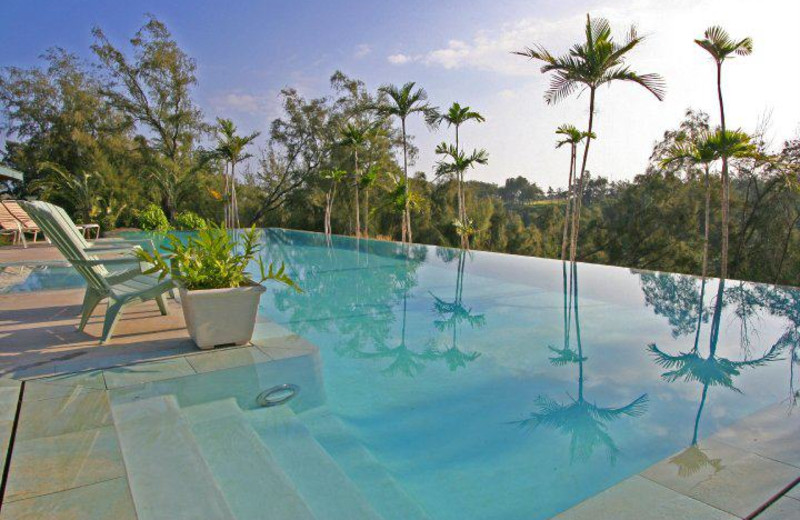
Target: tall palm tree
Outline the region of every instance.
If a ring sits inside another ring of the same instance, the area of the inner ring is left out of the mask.
[[[356,123],[350,122],[341,130],[341,139],[339,144],[352,150],[354,158],[354,198],[356,237],[361,237],[360,205],[360,180],[361,176],[359,166],[359,151],[367,142],[369,138],[369,134],[377,127],[373,124]]]
[[[577,147],[580,142],[589,137],[596,138],[595,133],[582,132],[573,125],[567,124],[563,124],[557,128],[556,133],[565,137],[557,142],[556,148],[569,144],[571,153],[567,193],[567,199],[565,207],[564,227],[563,231],[561,260],[565,262],[567,249],[569,223],[571,222],[570,211],[572,209],[574,194],[574,181],[577,153]]]
[[[405,189],[410,194],[410,189],[408,175],[408,150],[406,125],[408,117],[416,113],[420,113],[429,117],[435,111],[427,102],[427,92],[422,88],[415,88],[415,82],[408,82],[401,87],[393,85],[387,85],[380,88],[379,93],[384,94],[389,101],[379,104],[376,108],[378,113],[386,117],[396,117],[401,121],[403,153],[403,166]],[[410,213],[410,195],[406,199],[402,228],[402,242],[413,243]]]
[[[436,154],[446,157],[437,163],[436,172],[438,176],[454,176],[458,181],[460,187],[465,173],[467,169],[473,168],[477,165],[486,165],[488,162],[488,153],[484,150],[473,150],[471,154],[467,155],[455,146],[447,144],[443,142],[438,145],[435,151]],[[461,198],[459,201],[459,219],[457,226],[461,239],[461,247],[465,249],[469,249],[469,235],[473,232],[472,227],[469,221],[466,217],[466,209],[462,204]],[[461,197],[461,190],[459,187],[459,197]]]
[[[596,104],[596,91],[600,86],[617,81],[631,82],[641,86],[651,93],[659,100],[663,100],[665,88],[662,78],[656,74],[638,74],[625,64],[628,53],[645,39],[637,33],[635,26],[631,26],[624,41],[620,44],[614,41],[608,21],[602,18],[591,19],[587,13],[585,29],[585,42],[573,45],[566,55],[555,56],[539,44],[514,54],[545,62],[541,69],[542,73],[554,72],[550,86],[545,95],[545,101],[549,104],[557,103],[578,90],[589,89],[589,116],[587,132],[592,134]],[[574,261],[576,254],[579,221],[588,155],[592,138],[587,136],[584,148],[573,216],[573,229],[570,258]]]
[[[331,220],[332,210],[336,194],[338,184],[342,182],[346,175],[346,171],[342,170],[326,170],[322,172],[322,178],[328,181],[328,188],[325,194],[325,198],[324,229],[325,235],[329,238],[332,233]]]
[[[359,180],[359,187],[364,193],[365,202],[364,215],[364,236],[368,238],[369,236],[369,226],[370,210],[369,212],[370,191],[377,181],[378,177],[378,170],[374,164],[373,166],[367,169],[362,175]]]
[[[694,42],[710,54],[715,63],[717,71],[717,92],[720,111],[721,132],[726,133],[726,124],[722,91],[722,65],[725,60],[735,55],[746,56],[752,53],[752,40],[748,37],[737,41],[732,39],[725,30],[718,26],[712,26],[706,30],[703,39],[696,39]],[[721,277],[726,278],[727,274],[729,231],[729,220],[730,184],[728,168],[728,157],[722,157],[722,212]]]
[[[460,151],[459,132],[460,126],[469,121],[474,121],[478,123],[485,122],[485,118],[479,113],[473,110],[468,106],[462,107],[458,102],[454,102],[450,107],[447,112],[441,114],[435,113],[429,114],[428,123],[431,125],[437,125],[443,122],[447,123],[448,127],[453,126],[455,130],[455,148]],[[457,182],[458,212],[458,218],[462,223],[467,221],[466,210],[463,186],[463,177],[458,177]],[[464,240],[462,237],[462,247]]]
[[[236,135],[237,129],[231,119],[217,118],[217,135],[218,143],[215,150],[217,155],[225,161],[228,173],[225,177],[225,198],[226,202],[225,213],[225,225],[230,229],[235,229],[239,227],[238,203],[236,194],[235,165],[251,157],[250,153],[244,153],[244,149],[259,136],[261,132],[254,132],[246,136]]]

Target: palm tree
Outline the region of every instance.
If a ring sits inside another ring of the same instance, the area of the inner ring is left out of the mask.
[[[587,137],[596,138],[595,133],[582,132],[573,125],[567,124],[563,124],[556,129],[556,134],[566,136],[557,142],[556,148],[569,144],[571,153],[570,165],[568,181],[567,196],[562,243],[562,250],[561,257],[562,261],[566,261],[566,256],[568,236],[568,231],[570,220],[570,211],[573,203],[574,191],[573,181],[575,173],[577,148],[578,144]]]
[[[360,181],[359,158],[359,149],[363,147],[368,140],[370,132],[375,129],[375,125],[355,123],[350,122],[341,131],[342,138],[339,145],[351,148],[354,156],[354,197],[356,237],[361,237],[360,204]]]
[[[485,122],[485,119],[479,112],[473,111],[467,106],[462,107],[459,103],[455,102],[450,107],[447,112],[442,114],[434,113],[429,114],[428,121],[429,125],[437,125],[443,122],[447,123],[448,127],[453,126],[455,130],[455,148],[460,151],[459,132],[460,126],[469,121],[474,121],[478,123]],[[463,177],[458,177],[457,182],[458,212],[458,218],[462,223],[467,221],[466,209],[464,196],[463,183]],[[462,236],[462,248],[464,239]]]
[[[369,208],[369,197],[371,189],[375,184],[378,178],[378,170],[374,165],[366,170],[359,180],[359,188],[364,191],[365,200],[364,221],[364,236],[368,238],[369,236],[369,219],[370,215]]]
[[[93,214],[97,209],[102,198],[100,192],[105,186],[103,177],[98,172],[83,172],[79,174],[74,174],[55,163],[46,161],[39,164],[38,172],[50,171],[51,174],[34,184],[33,189],[43,189],[45,198],[50,198],[56,195],[67,199],[74,207],[83,223],[91,222]]]
[[[331,220],[332,210],[338,184],[345,178],[347,172],[343,170],[324,170],[322,174],[323,179],[327,180],[329,185],[325,195],[324,229],[325,235],[329,238],[332,233]]]
[[[457,177],[459,185],[459,220],[456,225],[459,231],[461,238],[461,247],[465,249],[469,249],[469,236],[473,230],[470,222],[466,217],[466,209],[462,204],[460,187],[466,170],[474,167],[477,165],[486,165],[488,162],[488,153],[484,150],[473,150],[471,154],[467,155],[455,146],[444,143],[438,144],[435,154],[445,156],[447,160],[438,161],[436,170],[437,176],[447,175]]]
[[[585,32],[586,41],[572,46],[566,55],[555,56],[540,45],[515,52],[519,55],[545,62],[541,69],[542,73],[554,72],[551,83],[545,95],[545,101],[549,104],[557,103],[578,90],[589,89],[589,116],[586,141],[583,154],[573,217],[573,228],[570,259],[574,261],[576,254],[579,220],[587,162],[593,128],[596,100],[596,91],[600,86],[617,81],[632,82],[641,86],[651,93],[659,100],[663,100],[665,89],[662,78],[656,74],[639,74],[633,71],[625,63],[627,54],[643,41],[644,37],[638,34],[635,27],[631,26],[623,43],[619,44],[613,40],[609,22],[602,18],[591,19],[587,13]]]
[[[254,132],[246,136],[236,136],[236,127],[230,119],[217,118],[217,135],[218,143],[215,151],[217,155],[225,161],[229,173],[225,177],[225,225],[230,229],[235,229],[239,227],[238,203],[236,194],[235,165],[251,157],[251,154],[244,153],[245,147],[251,143],[259,136],[261,132]]]
[[[752,40],[748,37],[738,41],[731,39],[727,32],[719,26],[712,26],[706,30],[703,39],[696,39],[695,43],[708,52],[716,64],[717,74],[717,92],[720,111],[721,131],[726,133],[726,124],[722,91],[722,65],[725,60],[735,55],[744,56],[752,54]],[[730,184],[728,168],[728,157],[722,157],[722,237],[721,278],[727,278],[728,247],[729,237],[729,220]]]
[[[711,197],[710,180],[710,173],[711,163],[718,159],[716,152],[709,142],[710,133],[704,131],[693,140],[686,138],[678,139],[675,144],[667,150],[667,156],[661,161],[661,165],[665,166],[677,161],[687,161],[692,164],[702,166],[704,173],[705,202],[704,211],[704,230],[702,264],[701,275],[704,279],[707,275],[710,225],[710,201]]]
[[[378,113],[386,117],[394,116],[400,119],[402,132],[404,182],[406,191],[410,193],[408,174],[408,153],[406,123],[409,116],[415,113],[421,113],[429,117],[435,111],[427,102],[427,92],[421,88],[415,89],[415,82],[408,82],[401,87],[393,85],[387,85],[380,88],[379,93],[384,94],[391,101],[379,104],[376,108]],[[410,195],[406,200],[402,226],[402,243],[413,243],[410,213]]]

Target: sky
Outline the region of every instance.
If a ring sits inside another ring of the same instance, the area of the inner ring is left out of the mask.
[[[574,96],[555,105],[547,105],[542,98],[549,81],[536,63],[510,53],[538,43],[559,55],[582,38],[586,14],[608,18],[620,39],[632,23],[648,38],[631,53],[628,64],[639,73],[661,73],[668,87],[663,103],[635,84],[616,84],[598,91],[596,122],[597,141],[593,143],[588,168],[594,174],[621,181],[643,172],[654,143],[669,129],[678,125],[687,107],[705,110],[718,122],[715,69],[708,55],[693,42],[710,25],[720,24],[735,38],[750,36],[754,41],[754,54],[724,63],[723,82],[727,126],[752,132],[766,116],[770,122],[768,136],[776,145],[800,134],[800,69],[798,65],[800,0],[565,0],[559,1],[527,0],[348,1],[334,0],[276,1],[76,1],[5,0],[0,25],[0,66],[33,67],[47,47],[60,46],[90,60],[91,28],[99,25],[114,43],[124,46],[150,12],[166,23],[181,46],[198,62],[198,83],[194,96],[210,122],[217,116],[232,118],[243,131],[261,130],[265,137],[271,120],[280,115],[280,89],[292,86],[309,98],[329,94],[329,78],[336,69],[365,81],[370,90],[385,84],[412,81],[425,88],[433,105],[447,107],[455,100],[484,114],[487,122],[463,127],[461,141],[466,148],[486,148],[490,163],[470,174],[470,178],[502,183],[505,178],[522,175],[544,187],[565,185],[570,152],[555,148],[555,127],[567,122],[584,128],[588,117],[588,95]],[[436,157],[432,151],[439,142],[453,139],[446,127],[430,132],[419,118],[408,125],[421,154],[413,169],[431,174]]]

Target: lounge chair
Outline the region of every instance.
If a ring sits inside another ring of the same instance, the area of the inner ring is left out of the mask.
[[[26,217],[26,222],[23,222],[14,215],[5,204],[5,200],[0,205],[0,228],[6,234],[11,234],[14,243],[22,242],[23,246],[27,248],[27,243],[25,239],[24,233],[32,233],[34,243],[41,229],[31,219]]]
[[[73,227],[66,224],[59,207],[43,202],[24,202],[20,204],[47,235],[65,257],[87,282],[87,289],[84,296],[79,330],[83,330],[97,305],[107,297],[109,301],[105,316],[101,344],[105,344],[111,339],[115,327],[125,307],[131,304],[151,300],[155,300],[163,316],[168,313],[164,294],[174,289],[174,282],[168,277],[160,281],[157,276],[143,274],[136,259],[132,256],[100,259],[88,253],[84,246],[85,240],[79,240],[80,233]],[[107,268],[120,265],[135,266],[118,272],[112,272]]]

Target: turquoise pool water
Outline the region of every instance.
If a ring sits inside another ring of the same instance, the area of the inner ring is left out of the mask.
[[[155,516],[171,506],[185,513],[193,508],[211,518],[539,519],[553,516],[760,409],[781,402],[789,411],[796,397],[800,327],[800,292],[792,289],[615,268],[524,257],[419,246],[406,249],[398,244],[271,229],[264,231],[265,258],[285,263],[304,290],[302,294],[271,285],[258,312],[318,346],[319,352],[293,358],[111,390],[111,408],[138,514],[150,505]],[[260,408],[255,399],[261,391],[284,382],[300,387],[298,396],[283,406]],[[676,471],[693,471],[687,459],[675,458]]]
[[[334,237],[330,246],[317,234],[270,230],[266,232],[269,257],[289,264],[306,292],[300,295],[281,289],[268,291],[261,312],[319,345],[326,406],[431,518],[545,518],[565,509],[763,407],[788,399],[795,391],[790,384],[800,329],[800,291],[729,281],[720,289],[717,279],[702,284],[698,278],[582,264],[570,268],[559,261],[419,246],[408,253],[393,244]]]

